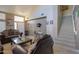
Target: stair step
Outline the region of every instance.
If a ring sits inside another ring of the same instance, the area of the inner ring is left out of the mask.
[[[75,40],[70,38],[59,38],[54,41],[63,41],[66,42],[64,41],[68,42],[72,42],[70,43],[75,42]]]
[[[74,35],[60,35],[59,34],[58,39],[60,38],[67,39],[74,39]]]
[[[64,41],[62,40],[67,41],[74,42],[75,40],[71,38],[65,38],[61,37],[63,38],[59,37],[60,38],[56,39],[56,41],[60,40]]]
[[[75,48],[70,47],[61,45],[60,44],[56,44],[55,43],[54,48],[58,49],[55,47],[58,47],[59,51],[54,52],[56,53],[59,54],[57,53],[62,54],[79,54],[79,50]]]
[[[61,33],[60,31],[60,35],[69,35],[67,36],[72,35],[73,37],[74,33],[72,33],[67,32]]]
[[[63,47],[64,46],[68,47],[75,48],[75,43],[70,43],[62,41],[56,41],[55,44],[61,45]]]
[[[77,52],[75,52],[74,50],[77,50],[75,49],[76,48],[76,45],[75,44],[74,32],[73,32],[73,23],[72,23],[72,17],[71,16],[68,16],[68,17],[63,17],[63,22],[62,22],[62,25],[58,36],[57,39],[55,39],[55,44],[53,45],[58,46],[58,45],[61,46],[61,50],[63,50],[63,53],[68,53],[68,50],[70,53],[77,53]],[[62,53],[62,51],[61,52]],[[63,48],[63,49],[62,49]],[[78,53],[79,53],[79,52]]]
[[[79,53],[79,50],[76,49],[76,43],[75,45],[76,42],[75,41],[73,29],[72,17],[70,16],[66,17],[63,17],[63,20],[61,28],[58,36],[56,40],[55,38],[55,45],[54,43],[55,48],[56,46],[60,46],[58,47],[61,48],[60,54],[61,53]],[[78,32],[77,38],[79,38],[79,34]]]

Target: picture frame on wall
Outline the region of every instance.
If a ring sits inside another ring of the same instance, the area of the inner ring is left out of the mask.
[[[53,24],[53,20],[50,20],[50,24]]]

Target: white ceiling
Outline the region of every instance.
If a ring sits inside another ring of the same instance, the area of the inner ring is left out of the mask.
[[[11,13],[24,16],[28,17],[29,16],[33,13],[31,12],[35,12],[33,11],[39,6],[35,5],[0,5],[0,11]]]

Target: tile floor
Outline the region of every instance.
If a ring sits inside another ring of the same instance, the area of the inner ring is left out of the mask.
[[[12,54],[11,47],[10,43],[6,44],[3,45],[4,49],[4,54]]]

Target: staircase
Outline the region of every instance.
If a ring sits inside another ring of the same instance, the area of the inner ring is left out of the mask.
[[[64,54],[69,53],[67,54],[75,53],[79,53],[79,52],[73,50],[75,50],[75,41],[74,36],[73,27],[72,16],[65,16],[64,18],[63,16],[63,20],[62,24],[59,35],[58,35],[57,39],[55,39],[54,49],[55,48],[54,50],[56,51],[56,53],[66,53]],[[56,48],[57,46],[58,48]],[[57,49],[57,51],[55,50]]]

